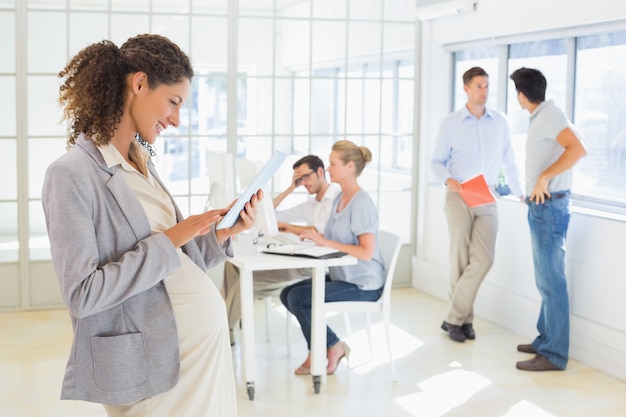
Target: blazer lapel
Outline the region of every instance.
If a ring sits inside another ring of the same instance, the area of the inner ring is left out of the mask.
[[[110,179],[104,183],[111,193],[124,215],[128,223],[132,229],[138,241],[145,238],[151,234],[151,229],[149,221],[141,204],[136,196],[124,179],[118,167],[107,167],[102,155],[95,145],[91,140],[86,139],[82,133],[77,140],[76,144],[85,150],[101,169],[111,175]]]

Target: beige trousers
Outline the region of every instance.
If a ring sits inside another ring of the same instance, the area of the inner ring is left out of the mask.
[[[451,324],[460,325],[473,322],[474,314],[474,302],[481,283],[493,265],[498,224],[497,206],[495,203],[471,208],[467,206],[458,193],[448,191],[446,196],[445,209],[448,224],[450,245],[449,249],[450,259],[450,299],[446,321]]]

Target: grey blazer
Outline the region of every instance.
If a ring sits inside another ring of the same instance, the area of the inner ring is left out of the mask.
[[[164,234],[152,235],[148,219],[140,203],[116,167],[108,168],[94,143],[81,135],[72,149],[50,165],[46,172],[42,197],[51,248],[52,259],[62,295],[70,313],[74,337],[63,383],[61,398],[83,400],[107,404],[125,404],[156,395],[174,387],[179,380],[180,364],[177,330],[172,308],[163,281],[166,275],[181,265],[175,248]],[[208,233],[183,245],[183,250],[203,271],[233,256],[230,239],[221,245],[217,242],[214,228]],[[151,162],[148,169],[163,186]],[[178,221],[183,218],[175,203]]]

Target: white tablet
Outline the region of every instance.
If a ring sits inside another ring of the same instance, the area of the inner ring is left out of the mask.
[[[256,175],[239,197],[234,205],[222,219],[215,228],[218,230],[232,227],[239,218],[240,213],[244,208],[245,205],[259,189],[262,189],[273,176],[285,159],[286,155],[279,151],[275,151],[269,159],[263,166]],[[265,196],[265,198],[271,198],[271,196]]]

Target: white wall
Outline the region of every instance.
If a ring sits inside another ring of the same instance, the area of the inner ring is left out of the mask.
[[[413,286],[444,300],[448,299],[448,247],[447,226],[443,210],[445,189],[441,186],[427,184],[430,175],[428,161],[439,122],[449,109],[451,59],[444,49],[447,44],[462,43],[501,37],[521,36],[528,32],[542,32],[557,28],[568,28],[576,32],[591,24],[612,21],[617,29],[626,30],[626,3],[618,0],[600,0],[590,3],[573,3],[569,0],[553,0],[549,2],[537,0],[516,1],[478,0],[478,10],[474,13],[426,22],[422,26],[422,86],[420,124],[420,189],[424,190],[419,205],[416,255],[413,259]],[[626,233],[626,222],[601,218],[575,211],[572,216],[567,242],[567,271],[571,303],[571,357],[626,381],[626,273],[622,263],[624,237]],[[521,342],[528,342],[536,335],[535,325],[541,301],[534,283],[533,268],[525,205],[517,201],[505,200],[499,203],[500,227],[497,244],[495,264],[480,290],[475,307],[478,316],[519,333]]]

